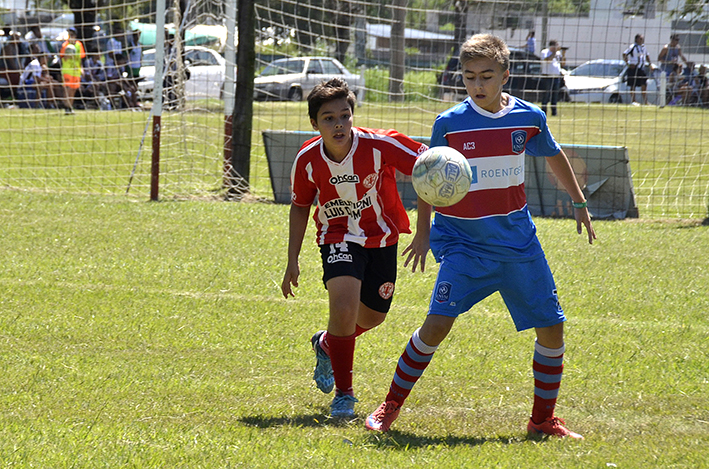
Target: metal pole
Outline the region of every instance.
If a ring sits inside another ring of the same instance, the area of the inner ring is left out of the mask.
[[[231,175],[232,142],[233,124],[233,112],[235,100],[235,76],[236,52],[235,48],[236,12],[236,3],[232,1],[226,1],[226,24],[227,32],[225,56],[226,64],[224,87],[223,93],[224,103],[224,157],[223,180],[223,186],[228,188]]]
[[[150,194],[150,199],[157,202],[159,195],[159,176],[161,121],[163,89],[164,63],[164,42],[165,12],[165,0],[157,0],[156,9],[156,42],[155,65],[152,116],[153,116],[152,137],[151,187]]]

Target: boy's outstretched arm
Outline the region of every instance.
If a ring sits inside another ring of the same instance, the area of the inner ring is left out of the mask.
[[[420,264],[422,273],[425,269],[425,261],[429,249],[431,218],[432,206],[425,202],[419,197],[417,203],[417,225],[413,240],[409,246],[402,252],[402,256],[408,255],[404,263],[406,268],[413,259],[412,272],[415,272],[418,265]]]
[[[289,295],[294,296],[291,286],[297,287],[300,273],[298,259],[307,226],[311,206],[301,207],[291,203],[289,218],[288,261],[281,286],[282,294],[287,299]]]
[[[556,155],[552,157],[547,157],[546,160],[554,174],[561,183],[574,202],[579,203],[586,201],[584,194],[579,186],[570,163],[565,154],[561,151]],[[594,239],[596,239],[596,235],[592,225],[588,209],[585,207],[580,209],[574,208],[574,214],[577,224],[577,233],[582,234],[582,225],[586,227],[588,235],[589,244],[592,244]]]

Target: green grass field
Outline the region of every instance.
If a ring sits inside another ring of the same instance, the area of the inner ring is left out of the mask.
[[[619,221],[594,223],[600,239],[590,247],[570,220],[538,219],[537,223],[568,317],[566,366],[557,413],[587,438],[583,441],[527,441],[524,431],[532,400],[531,364],[533,332],[516,333],[500,298],[496,294],[462,316],[412,394],[389,435],[368,433],[362,419],[383,400],[401,350],[424,316],[436,269],[431,257],[425,274],[401,271],[390,319],[357,341],[354,382],[359,401],[356,421],[339,423],[326,419],[330,397],[319,393],[310,378],[314,361],[308,338],[326,323],[327,302],[311,226],[301,258],[301,284],[295,299],[283,300],[279,289],[286,252],[287,206],[259,203],[229,203],[195,200],[152,203],[107,196],[64,195],[5,190],[0,191],[3,250],[0,282],[0,467],[51,468],[422,467],[463,468],[706,468],[709,439],[709,268],[709,228],[696,222]]]

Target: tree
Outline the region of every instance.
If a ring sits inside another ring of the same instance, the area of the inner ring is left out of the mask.
[[[95,0],[62,0],[67,4],[74,14],[74,22],[78,38],[85,46],[90,51],[95,51],[99,49],[94,39],[94,26],[96,23],[97,5]]]

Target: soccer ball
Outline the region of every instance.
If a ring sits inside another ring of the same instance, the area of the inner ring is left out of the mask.
[[[65,57],[72,57],[77,54],[77,51],[75,46],[71,44],[68,44],[65,48],[63,53]]]
[[[455,149],[445,146],[431,147],[419,156],[414,165],[412,173],[412,182],[414,189],[420,198],[431,205],[439,207],[447,207],[455,204],[462,200],[469,191],[472,180],[472,173],[470,165],[464,156]]]

